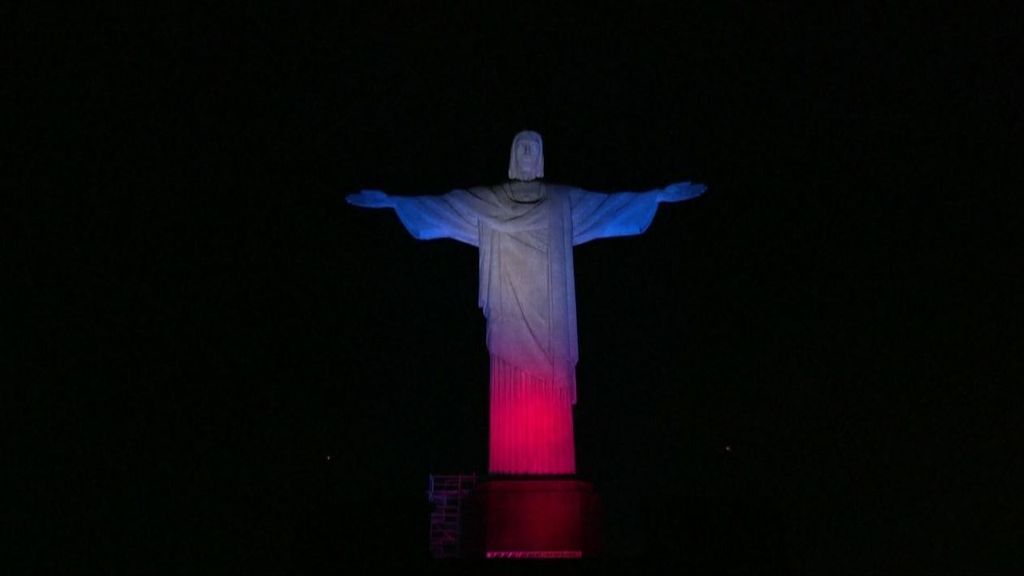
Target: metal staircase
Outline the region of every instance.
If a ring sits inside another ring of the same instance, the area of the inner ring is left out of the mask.
[[[428,500],[433,506],[430,518],[429,539],[430,554],[435,558],[457,558],[461,556],[461,516],[463,499],[469,495],[475,487],[477,479],[476,474],[436,475],[432,473],[429,477],[429,487],[427,493]]]

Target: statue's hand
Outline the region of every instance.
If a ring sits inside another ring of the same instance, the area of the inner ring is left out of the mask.
[[[686,182],[673,183],[661,190],[659,196],[659,201],[664,202],[675,202],[692,199],[703,194],[706,190],[705,184]]]
[[[394,203],[390,197],[382,191],[378,190],[361,190],[360,192],[353,194],[346,195],[346,201],[350,204],[361,207],[370,208],[386,208],[393,207]]]

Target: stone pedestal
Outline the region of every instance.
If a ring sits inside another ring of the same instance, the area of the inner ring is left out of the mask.
[[[478,484],[467,504],[464,537],[464,550],[468,556],[491,558],[578,558],[596,556],[600,550],[601,514],[599,498],[590,482],[573,479],[524,478],[487,480]]]

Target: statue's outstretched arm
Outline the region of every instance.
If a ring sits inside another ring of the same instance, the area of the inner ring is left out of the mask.
[[[693,198],[703,193],[706,189],[705,185],[681,182],[645,192],[626,192],[604,193],[576,189],[571,193],[573,226],[573,244],[578,245],[595,239],[642,234],[652,222],[658,205],[663,202],[676,202]]]
[[[362,190],[357,193],[347,195],[346,200],[349,204],[366,208],[389,208],[394,209],[402,223],[414,238],[425,240],[440,238],[449,238],[476,246],[479,242],[478,235],[477,213],[483,201],[465,190],[454,190],[445,194],[412,196],[390,195],[378,190]]]
[[[346,196],[346,201],[352,205],[367,208],[394,208],[395,204],[394,200],[384,192],[379,190],[374,190],[366,189]]]
[[[694,198],[703,194],[707,188],[704,184],[686,181],[671,184],[658,191],[658,198],[659,202],[675,202],[687,200]]]

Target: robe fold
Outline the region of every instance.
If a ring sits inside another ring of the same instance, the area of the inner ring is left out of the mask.
[[[571,406],[576,400],[575,367],[579,357],[578,348],[572,247],[594,239],[643,233],[652,221],[658,205],[658,191],[642,192],[599,193],[536,181],[513,181],[491,187],[476,187],[436,196],[391,197],[400,220],[413,237],[422,240],[448,238],[479,247],[479,305],[487,320],[487,345],[491,358],[490,472],[509,474],[571,474],[575,472]]]

